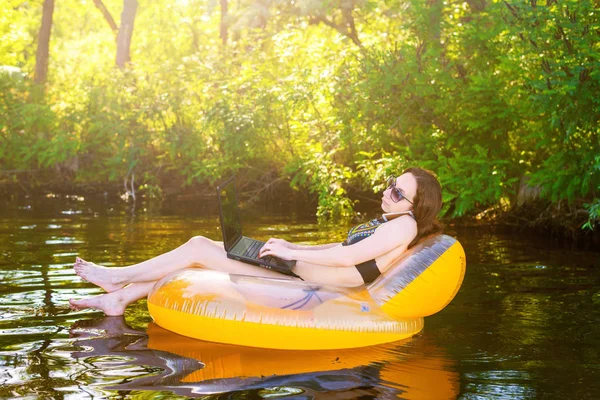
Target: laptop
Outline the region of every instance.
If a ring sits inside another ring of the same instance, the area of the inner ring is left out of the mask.
[[[220,215],[220,220],[224,246],[228,258],[255,265],[257,265],[277,271],[288,275],[293,274],[290,269],[295,265],[295,261],[289,261],[270,256],[259,258],[258,253],[265,243],[262,241],[243,236],[236,190],[233,176],[217,186],[217,191]]]

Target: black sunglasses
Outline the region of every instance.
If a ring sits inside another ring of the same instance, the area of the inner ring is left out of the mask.
[[[411,204],[413,204],[413,202],[409,200],[403,194],[400,190],[401,189],[396,188],[396,177],[393,176],[387,179],[387,188],[392,190],[391,191],[390,197],[394,203],[397,203],[404,199],[405,200]]]

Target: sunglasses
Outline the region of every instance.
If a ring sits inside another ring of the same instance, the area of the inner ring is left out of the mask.
[[[393,176],[387,179],[387,189],[391,189],[390,197],[394,203],[398,203],[404,199],[405,200],[411,204],[413,204],[413,202],[409,200],[403,194],[400,190],[401,189],[396,188],[396,177]]]

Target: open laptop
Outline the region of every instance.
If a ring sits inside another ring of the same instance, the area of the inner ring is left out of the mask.
[[[287,261],[276,257],[268,256],[262,258],[258,258],[258,253],[265,243],[261,241],[243,236],[236,190],[234,182],[234,176],[217,186],[217,191],[219,206],[221,227],[223,238],[224,247],[228,257],[229,258],[255,265],[259,265],[285,274],[290,275],[292,266],[295,265],[295,261]]]

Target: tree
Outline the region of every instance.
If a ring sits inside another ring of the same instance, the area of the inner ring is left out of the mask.
[[[360,48],[364,48],[359,38],[355,23],[353,12],[356,6],[356,0],[343,0],[336,4],[330,7],[318,8],[309,14],[309,22],[312,24],[317,24],[321,23],[334,29],[349,39]],[[338,18],[338,23],[335,19],[338,9],[339,9],[341,15]]]
[[[38,45],[36,55],[36,64],[35,68],[34,81],[40,84],[44,84],[47,79],[49,56],[49,48],[54,8],[54,0],[45,0],[43,7],[42,22],[38,36]]]
[[[131,60],[130,53],[130,48],[133,32],[135,17],[138,5],[137,0],[124,0],[123,9],[121,16],[120,29],[117,25],[110,12],[101,0],[93,0],[94,4],[100,11],[111,29],[116,36],[117,49],[116,50],[116,65],[120,68],[124,68],[125,64]]]
[[[117,36],[117,41],[116,64],[119,68],[124,68],[126,63],[130,61],[130,45],[133,34],[134,22],[138,4],[136,0],[124,0],[123,10],[121,16],[121,24]]]

